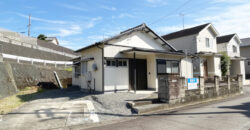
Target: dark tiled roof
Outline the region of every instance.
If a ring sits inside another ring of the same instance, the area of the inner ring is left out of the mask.
[[[107,42],[111,40],[119,38],[124,35],[129,34],[135,31],[141,31],[145,29],[146,29],[150,32],[151,32],[158,38],[163,41],[164,44],[168,46],[168,47],[174,51],[177,51],[173,46],[168,43],[163,38],[158,35],[152,30],[144,23],[142,24],[141,24],[132,28],[126,30],[119,33],[119,34],[109,38],[103,40],[95,43],[83,48],[76,50],[76,52],[79,52],[86,49],[102,44]]]
[[[199,33],[199,32],[209,25],[211,23],[206,23],[208,24],[205,24],[197,26],[190,28],[189,28],[175,32],[161,36],[166,40],[169,40],[185,36],[187,36]]]
[[[74,55],[78,55],[78,54],[74,52],[75,51],[68,48],[63,47],[58,45],[56,45],[45,40],[41,40],[37,39],[37,44],[40,46],[51,49],[61,52],[69,53],[70,54]]]
[[[250,46],[250,38],[245,38],[240,40],[243,42],[239,45],[242,47],[246,46]]]
[[[234,34],[230,34],[228,35],[220,36],[216,38],[217,42],[217,44],[226,43],[224,42],[228,42],[236,35]]]

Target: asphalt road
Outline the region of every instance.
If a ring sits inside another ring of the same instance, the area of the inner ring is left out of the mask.
[[[178,110],[170,112],[171,111],[165,111],[160,113],[147,115],[131,120],[114,124],[93,128],[90,129],[94,130],[106,130],[104,129],[113,130],[121,130],[125,129],[142,130],[140,129],[147,130],[161,130],[165,129],[176,130],[200,130],[204,129],[225,130],[250,130],[250,93],[248,93],[240,96],[215,103],[211,104],[199,105],[193,106]]]

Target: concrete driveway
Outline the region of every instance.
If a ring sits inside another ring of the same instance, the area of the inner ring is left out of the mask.
[[[0,130],[21,129],[25,130],[30,129],[49,129],[58,128],[81,124],[86,123],[99,122],[98,116],[94,113],[94,107],[91,101],[81,99],[85,96],[85,95],[79,91],[74,91],[64,90],[60,91],[56,90],[51,91],[53,92],[46,92],[39,95],[32,101],[24,105],[18,109],[12,112],[5,116],[0,119]]]

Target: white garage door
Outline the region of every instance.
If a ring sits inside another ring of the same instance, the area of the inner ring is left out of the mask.
[[[128,67],[128,61],[126,60],[106,60],[106,65],[104,69],[104,78],[105,88],[104,86],[105,91],[125,90],[127,90],[129,88],[129,84]]]

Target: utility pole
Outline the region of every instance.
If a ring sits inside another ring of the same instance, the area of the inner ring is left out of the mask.
[[[29,18],[28,31],[28,36],[30,36],[30,32],[31,24],[31,15],[29,13]]]
[[[178,15],[182,16],[183,30],[185,28],[184,23],[184,18],[185,14],[181,13]]]

